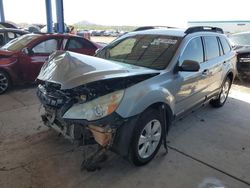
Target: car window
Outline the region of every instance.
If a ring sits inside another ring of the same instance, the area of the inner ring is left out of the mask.
[[[34,34],[26,34],[28,35],[24,35],[18,38],[16,38],[12,40],[2,47],[2,48],[7,50],[10,51],[18,51],[24,48],[25,47],[31,42],[35,40],[39,37],[40,37],[40,35]]]
[[[4,33],[0,33],[0,46],[4,45]]]
[[[8,39],[10,39],[11,40],[15,38],[15,33],[11,32],[9,32],[7,33]]]
[[[32,50],[35,53],[51,53],[57,50],[57,40],[55,39],[50,39],[45,41],[44,41],[33,47]]]
[[[228,42],[225,38],[220,37],[220,40],[223,48],[224,54],[228,53],[231,49],[231,47]]]
[[[7,41],[5,42],[8,42],[16,38],[16,37],[15,33],[11,32],[7,32]]]
[[[163,35],[136,35],[134,36],[129,36],[116,41],[112,43],[107,46],[102,50],[100,50],[96,56],[102,58],[116,61],[128,64],[155,69],[164,69],[168,65],[176,51],[182,38],[179,37]]]
[[[204,58],[203,46],[202,42],[201,37],[197,37],[197,38],[191,40],[186,47],[180,59],[180,62],[183,62],[185,60],[189,60],[196,61],[200,63],[202,63],[204,60]]]
[[[70,49],[74,49],[89,48],[94,48],[94,45],[90,42],[84,39],[80,38],[70,38],[72,39],[68,39],[68,41],[65,46],[65,50]]]
[[[205,36],[204,39],[206,47],[206,54],[207,60],[209,60],[217,57],[220,56],[219,47],[217,39],[215,36]]]
[[[127,40],[125,40],[120,43],[120,45],[118,45],[113,48],[112,49],[111,51],[110,49],[110,56],[118,56],[131,53],[132,49],[133,48],[136,41],[136,39],[134,38],[130,38]]]

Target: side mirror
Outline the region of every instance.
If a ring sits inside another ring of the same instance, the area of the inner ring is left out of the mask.
[[[29,49],[26,47],[22,49],[22,52],[27,55],[29,54]]]
[[[178,70],[181,71],[191,72],[195,72],[199,71],[200,67],[200,66],[199,62],[190,60],[184,60],[181,66],[179,66]]]

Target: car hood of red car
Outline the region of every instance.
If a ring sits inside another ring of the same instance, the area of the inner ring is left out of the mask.
[[[62,89],[71,89],[78,86],[96,81],[107,79],[122,77],[126,78],[129,76],[151,74],[159,74],[160,71],[142,67],[126,64],[94,57],[66,51],[68,52],[57,51],[50,56],[48,62],[44,64],[39,74],[37,79],[42,81],[46,81],[60,84]]]

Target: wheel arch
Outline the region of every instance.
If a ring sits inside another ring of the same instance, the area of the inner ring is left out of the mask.
[[[226,79],[228,77],[231,81],[232,83],[233,81],[235,76],[234,75],[232,71],[229,71],[226,75]]]
[[[128,119],[123,125],[116,130],[116,135],[114,139],[113,145],[111,146],[111,150],[126,158],[129,156],[130,147],[133,133],[134,133],[137,122],[141,115],[142,114],[147,111],[151,109],[154,109],[158,111],[162,116],[164,111],[162,107],[164,106],[165,112],[167,114],[164,114],[166,118],[167,124],[167,129],[169,128],[173,119],[173,113],[169,105],[163,102],[157,102],[148,106],[144,111],[137,115],[129,118]]]
[[[169,126],[170,125],[172,120],[173,120],[174,114],[173,116],[173,112],[168,104],[163,102],[158,102],[154,103],[147,107],[144,111],[145,111],[149,109],[154,109],[159,111],[160,113],[164,106],[165,110],[165,114],[162,115],[164,115],[168,118],[166,118],[168,125]]]

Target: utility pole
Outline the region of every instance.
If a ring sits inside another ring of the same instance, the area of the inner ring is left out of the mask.
[[[63,33],[65,32],[64,19],[64,15],[63,4],[63,0],[56,0],[56,11],[57,15],[56,13],[57,17],[57,32],[59,33]]]
[[[0,0],[0,20],[1,22],[5,22],[4,9],[3,4],[3,0]]]
[[[46,8],[47,25],[47,32],[49,33],[53,33],[53,26],[52,17],[52,13],[51,0],[45,0]]]

